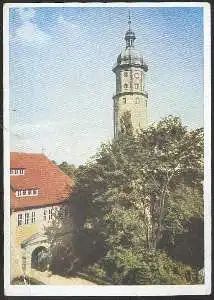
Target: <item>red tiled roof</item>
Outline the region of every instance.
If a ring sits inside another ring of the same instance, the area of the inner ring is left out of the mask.
[[[39,206],[46,206],[51,205],[58,204],[67,200],[71,194],[74,183],[71,178],[66,175],[60,170],[58,166],[48,159],[44,154],[34,153],[23,153],[11,152],[10,157],[10,168],[21,168],[25,169],[24,175],[20,175],[10,176],[11,190],[11,208],[15,210]],[[15,192],[17,190],[26,190],[28,189],[39,189],[39,195],[37,196],[16,197]]]

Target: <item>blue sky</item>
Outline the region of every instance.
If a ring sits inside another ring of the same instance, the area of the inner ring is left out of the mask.
[[[43,147],[46,155],[57,162],[66,161],[78,165],[86,162],[90,156],[95,154],[101,143],[110,140],[113,136],[113,103],[112,96],[115,91],[115,79],[112,67],[124,44],[124,35],[127,29],[128,7],[77,8],[73,7],[44,7],[42,8],[10,8],[9,18],[10,42],[9,60],[10,64],[10,117],[11,151],[41,152]],[[178,8],[174,7],[166,8],[131,8],[132,22],[132,27],[136,35],[135,46],[142,54],[149,67],[147,75],[147,88],[149,95],[148,105],[150,122],[156,122],[161,118],[170,114],[180,116],[184,124],[192,128],[203,126],[203,8]]]

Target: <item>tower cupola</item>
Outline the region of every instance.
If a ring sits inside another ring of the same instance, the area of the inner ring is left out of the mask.
[[[126,47],[126,48],[130,47],[134,47],[134,40],[136,39],[135,34],[130,28],[126,33],[125,35]]]
[[[126,48],[130,47],[134,47],[134,43],[135,39],[136,39],[135,34],[131,29],[131,17],[129,12],[129,20],[128,22],[129,28],[126,33],[125,35],[126,47]]]

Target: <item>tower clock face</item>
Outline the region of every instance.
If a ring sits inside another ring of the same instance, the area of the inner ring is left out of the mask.
[[[137,78],[139,78],[139,73],[135,72],[137,73],[134,73],[134,77]]]

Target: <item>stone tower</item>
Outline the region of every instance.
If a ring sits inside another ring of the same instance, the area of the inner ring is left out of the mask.
[[[121,128],[121,118],[125,112],[129,112],[133,129],[136,133],[137,128],[138,129],[147,127],[147,106],[148,94],[145,90],[145,75],[148,70],[148,67],[143,60],[143,57],[136,51],[134,43],[136,38],[134,33],[131,28],[131,25],[130,14],[128,23],[129,27],[125,35],[126,47],[117,58],[117,61],[112,71],[116,74],[116,93],[113,97],[114,105],[114,136],[117,136]]]

